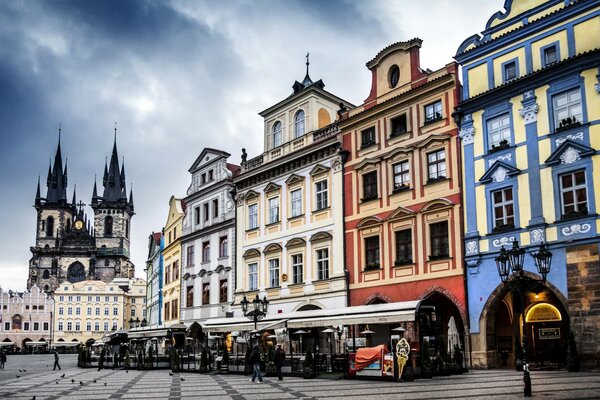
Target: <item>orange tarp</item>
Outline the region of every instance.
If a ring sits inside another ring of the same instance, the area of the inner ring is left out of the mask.
[[[388,352],[387,346],[384,344],[375,347],[365,348],[359,348],[356,353],[355,362],[355,370],[357,371],[361,370],[365,368],[371,364],[376,361],[382,361],[382,354]]]

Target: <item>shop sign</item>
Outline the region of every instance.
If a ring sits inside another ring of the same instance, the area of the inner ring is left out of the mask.
[[[561,312],[554,306],[548,303],[538,303],[531,307],[527,313],[526,320],[527,323],[536,322],[562,321]]]
[[[540,328],[539,331],[539,338],[542,339],[560,339],[560,328]]]

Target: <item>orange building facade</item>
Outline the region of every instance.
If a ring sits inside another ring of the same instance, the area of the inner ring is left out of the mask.
[[[417,338],[427,335],[443,338],[447,334],[449,318],[453,316],[462,334],[466,333],[466,319],[463,256],[461,237],[461,198],[460,165],[457,127],[452,118],[452,112],[458,102],[461,88],[456,63],[450,63],[437,71],[423,70],[419,64],[420,38],[393,44],[382,50],[367,66],[372,73],[372,86],[369,96],[361,106],[344,113],[340,126],[346,158],[344,173],[345,250],[351,306],[420,300],[416,323],[405,323],[406,335],[419,345]],[[381,340],[389,333],[383,326],[373,331],[381,332]],[[425,332],[434,325],[436,332]]]

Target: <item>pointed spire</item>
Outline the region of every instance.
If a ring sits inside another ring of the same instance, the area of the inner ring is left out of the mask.
[[[105,164],[105,173],[103,181],[104,190],[102,198],[104,202],[127,202],[127,198],[124,167],[122,170],[119,166],[117,144],[116,140],[117,126],[115,122],[115,132],[113,149],[110,161],[107,166]]]
[[[98,204],[98,200],[99,200],[97,192],[97,186],[96,182],[97,180],[97,176],[95,175],[94,179],[94,183],[92,199],[92,205],[94,205]]]
[[[38,180],[36,193],[35,202],[35,206],[37,206],[41,205],[41,201],[40,184],[40,177],[38,174]]]
[[[52,161],[50,158],[49,163],[49,165],[47,179],[47,186],[50,186],[52,176],[51,167]]]
[[[74,188],[72,200],[72,206],[75,207],[76,207],[76,185],[74,185]]]
[[[107,185],[108,177],[108,172],[107,159],[105,156],[105,165],[103,179],[103,186],[105,187]]]
[[[59,128],[59,133],[58,144],[53,166],[49,172],[48,181],[47,185],[48,189],[46,197],[47,203],[54,204],[64,201],[66,204],[66,191],[67,183],[66,170],[63,171],[62,163],[61,142],[61,128]]]
[[[130,186],[129,203],[130,206],[133,212],[134,209],[133,194],[132,187],[132,183]]]

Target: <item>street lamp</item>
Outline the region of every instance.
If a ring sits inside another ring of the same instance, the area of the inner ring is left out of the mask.
[[[253,306],[251,310],[248,309],[250,303],[244,293],[243,300],[241,301],[242,311],[244,316],[254,321],[254,331],[257,332],[257,322],[263,319],[267,314],[269,301],[267,299],[265,295],[261,301],[257,293],[255,298],[252,302]]]
[[[525,277],[523,269],[524,263],[525,249],[519,247],[519,242],[514,240],[512,249],[507,250],[502,246],[499,254],[495,259],[499,275],[504,285],[508,285],[512,291],[518,293],[520,300],[520,311],[522,323],[522,345],[524,381],[524,396],[528,397],[532,396],[531,382],[528,363],[526,347],[526,323],[524,314],[525,306],[525,297],[526,291],[534,288],[545,281],[550,271],[551,265],[552,253],[548,251],[546,246],[542,241],[539,252],[532,254],[538,273],[542,276],[542,280],[536,280]]]

